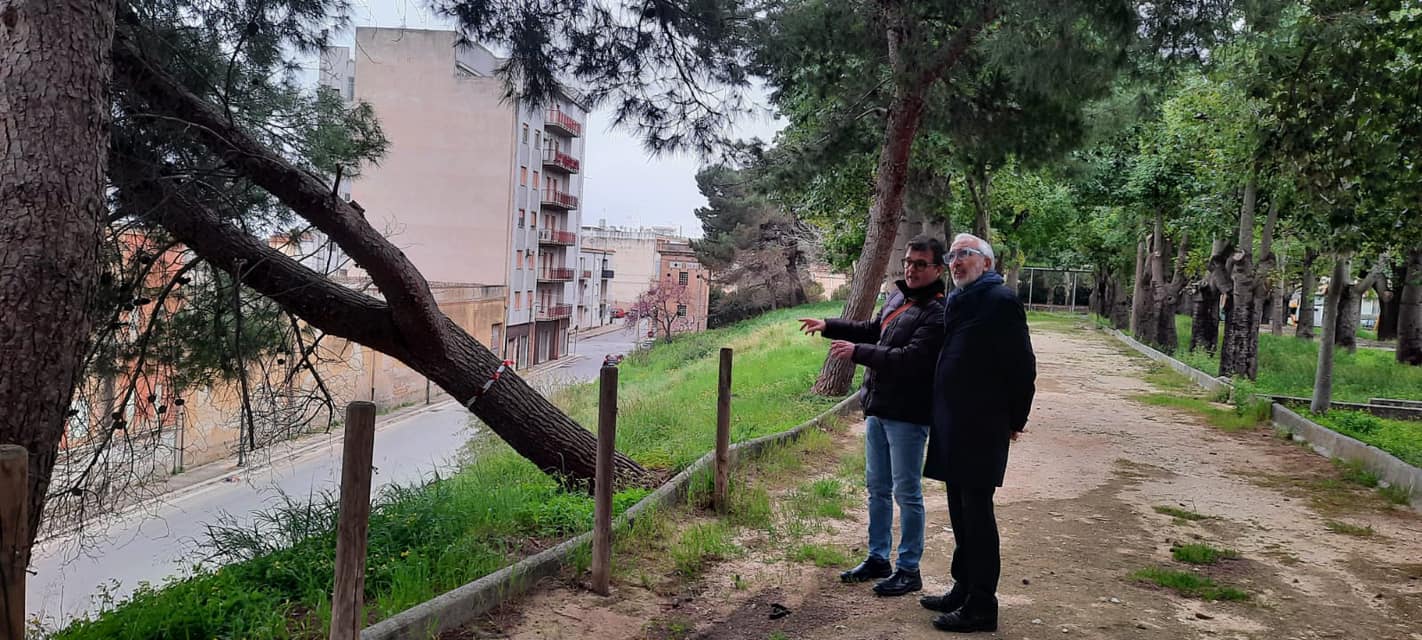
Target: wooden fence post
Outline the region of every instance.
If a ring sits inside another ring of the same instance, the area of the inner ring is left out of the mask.
[[[718,384],[716,437],[715,446],[715,467],[713,503],[715,509],[718,513],[725,514],[727,507],[728,480],[730,463],[729,454],[731,395],[733,349],[724,346],[720,351],[720,366]]]
[[[354,401],[347,405],[342,466],[334,583],[330,640],[357,640],[364,622],[362,609],[365,573],[376,407],[372,402]]]
[[[595,495],[594,532],[592,547],[592,590],[600,595],[609,595],[611,544],[612,498],[614,481],[612,476],[616,426],[618,370],[615,366],[603,366],[600,371],[598,436],[594,491]]]
[[[16,445],[0,445],[0,578],[3,589],[3,620],[3,640],[25,640],[25,583],[29,555],[28,538],[28,509],[29,489],[28,482],[29,456],[26,448]]]

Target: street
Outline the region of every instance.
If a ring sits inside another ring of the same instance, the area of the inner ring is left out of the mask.
[[[157,584],[203,559],[195,553],[207,525],[224,513],[234,515],[239,523],[250,523],[252,512],[274,504],[282,492],[296,499],[339,489],[341,442],[340,434],[310,438],[295,445],[296,455],[273,453],[269,465],[235,471],[236,481],[218,480],[191,487],[126,513],[99,531],[87,530],[81,544],[72,536],[50,540],[35,547],[27,589],[27,616],[43,620],[46,627],[59,627],[64,621],[95,610],[99,593],[116,600],[128,595],[141,581]],[[387,419],[378,419],[373,463],[377,470],[371,494],[392,483],[409,484],[452,469],[463,444],[474,434],[468,411],[451,400]],[[527,378],[540,388],[596,379],[604,354],[629,352],[635,345],[635,334],[620,330],[579,341],[566,363],[538,369]]]

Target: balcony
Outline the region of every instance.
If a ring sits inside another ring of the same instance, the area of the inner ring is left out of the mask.
[[[541,190],[541,202],[544,207],[570,210],[578,208],[578,197],[565,193],[548,189]]]
[[[535,321],[554,321],[569,318],[572,313],[572,306],[568,304],[537,304],[535,311]]]
[[[591,279],[592,270],[582,270],[580,275],[580,279],[585,280]]]
[[[560,170],[566,173],[577,173],[580,169],[580,162],[572,156],[552,148],[546,148],[543,153],[543,164],[546,169],[553,169]]]
[[[537,279],[541,282],[569,282],[573,280],[574,274],[574,270],[570,268],[560,268],[547,268],[540,270]]]
[[[573,245],[576,241],[576,234],[568,231],[562,231],[546,228],[542,228],[538,230],[538,242],[542,245]]]
[[[609,280],[614,279],[614,270],[610,269],[603,269],[601,272],[601,280]]]
[[[545,121],[545,128],[560,132],[569,137],[579,137],[581,134],[581,123],[562,111],[557,109],[549,109],[546,114]]]

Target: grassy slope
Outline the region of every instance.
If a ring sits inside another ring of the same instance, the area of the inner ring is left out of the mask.
[[[569,535],[591,527],[592,502],[586,495],[566,492],[500,442],[482,442],[473,461],[454,476],[424,487],[394,489],[379,498],[371,519],[366,601],[380,619],[493,571]],[[711,448],[714,439],[717,350],[723,345],[736,349],[733,389],[733,441],[788,429],[833,404],[833,400],[807,395],[826,353],[824,340],[797,335],[795,317],[837,315],[840,304],[826,303],[777,312],[730,327],[684,337],[628,359],[620,369],[618,446],[646,466],[679,470]],[[247,638],[325,637],[328,627],[334,551],[334,505],[328,498],[313,505],[293,503],[264,514],[270,528],[258,535],[238,530],[219,531],[221,545],[236,562],[216,571],[199,571],[187,579],[152,588],[142,588],[95,619],[73,625],[56,636],[64,639]],[[561,390],[553,398],[583,425],[596,425],[596,386],[588,383]],[[629,490],[618,495],[618,511],[636,502],[646,490]]]

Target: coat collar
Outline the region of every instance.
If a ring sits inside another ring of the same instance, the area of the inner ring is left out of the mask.
[[[895,284],[904,297],[919,302],[936,297],[944,292],[946,287],[941,278],[934,280],[927,285],[914,289],[909,287],[905,280],[897,280]]]

